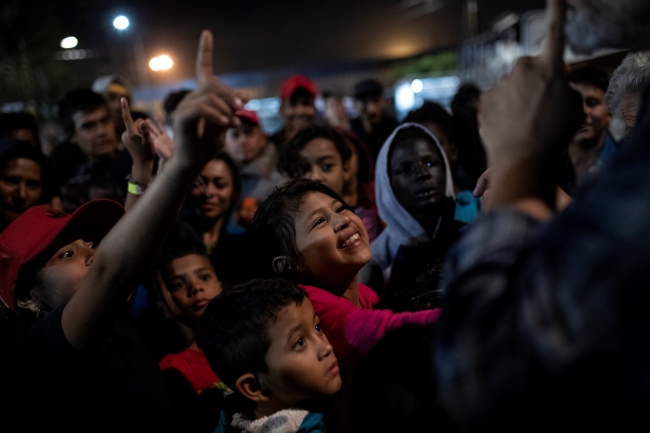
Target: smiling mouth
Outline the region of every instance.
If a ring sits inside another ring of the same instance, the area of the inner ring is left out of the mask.
[[[427,199],[433,197],[436,193],[436,188],[428,188],[417,191],[415,194],[416,197],[423,199]]]
[[[355,233],[346,240],[345,241],[342,245],[341,248],[345,248],[349,246],[361,238],[359,233]]]

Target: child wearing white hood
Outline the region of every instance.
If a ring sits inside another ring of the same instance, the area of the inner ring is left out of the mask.
[[[460,225],[454,221],[454,192],[450,166],[438,139],[427,129],[417,123],[405,123],[397,128],[386,141],[380,150],[376,167],[376,197],[379,215],[386,224],[386,228],[371,245],[373,260],[381,269],[387,281],[391,267],[400,247],[418,242],[430,242],[439,240],[443,245],[438,246],[444,250],[454,241]]]

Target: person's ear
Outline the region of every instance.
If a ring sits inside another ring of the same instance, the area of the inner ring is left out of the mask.
[[[286,256],[278,256],[273,259],[272,266],[276,273],[281,275],[293,269],[293,265],[291,264],[291,260]]]
[[[238,378],[235,384],[235,390],[247,399],[254,402],[263,402],[269,399],[268,395],[264,391],[262,386],[256,375],[252,373],[246,373]]]

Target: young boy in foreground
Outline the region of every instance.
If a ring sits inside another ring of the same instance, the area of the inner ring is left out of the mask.
[[[278,279],[251,281],[232,288],[218,296],[208,305],[202,319],[198,342],[215,373],[240,396],[232,399],[235,403],[230,411],[227,398],[216,433],[247,431],[318,432],[324,431],[323,416],[299,408],[308,400],[333,395],[339,391],[341,383],[337,359],[329,342],[322,330],[319,320],[305,291],[291,283]]]

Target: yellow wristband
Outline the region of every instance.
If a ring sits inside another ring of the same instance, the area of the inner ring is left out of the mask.
[[[139,196],[145,193],[146,187],[145,185],[128,182],[128,184],[127,189],[128,193],[138,196]]]

